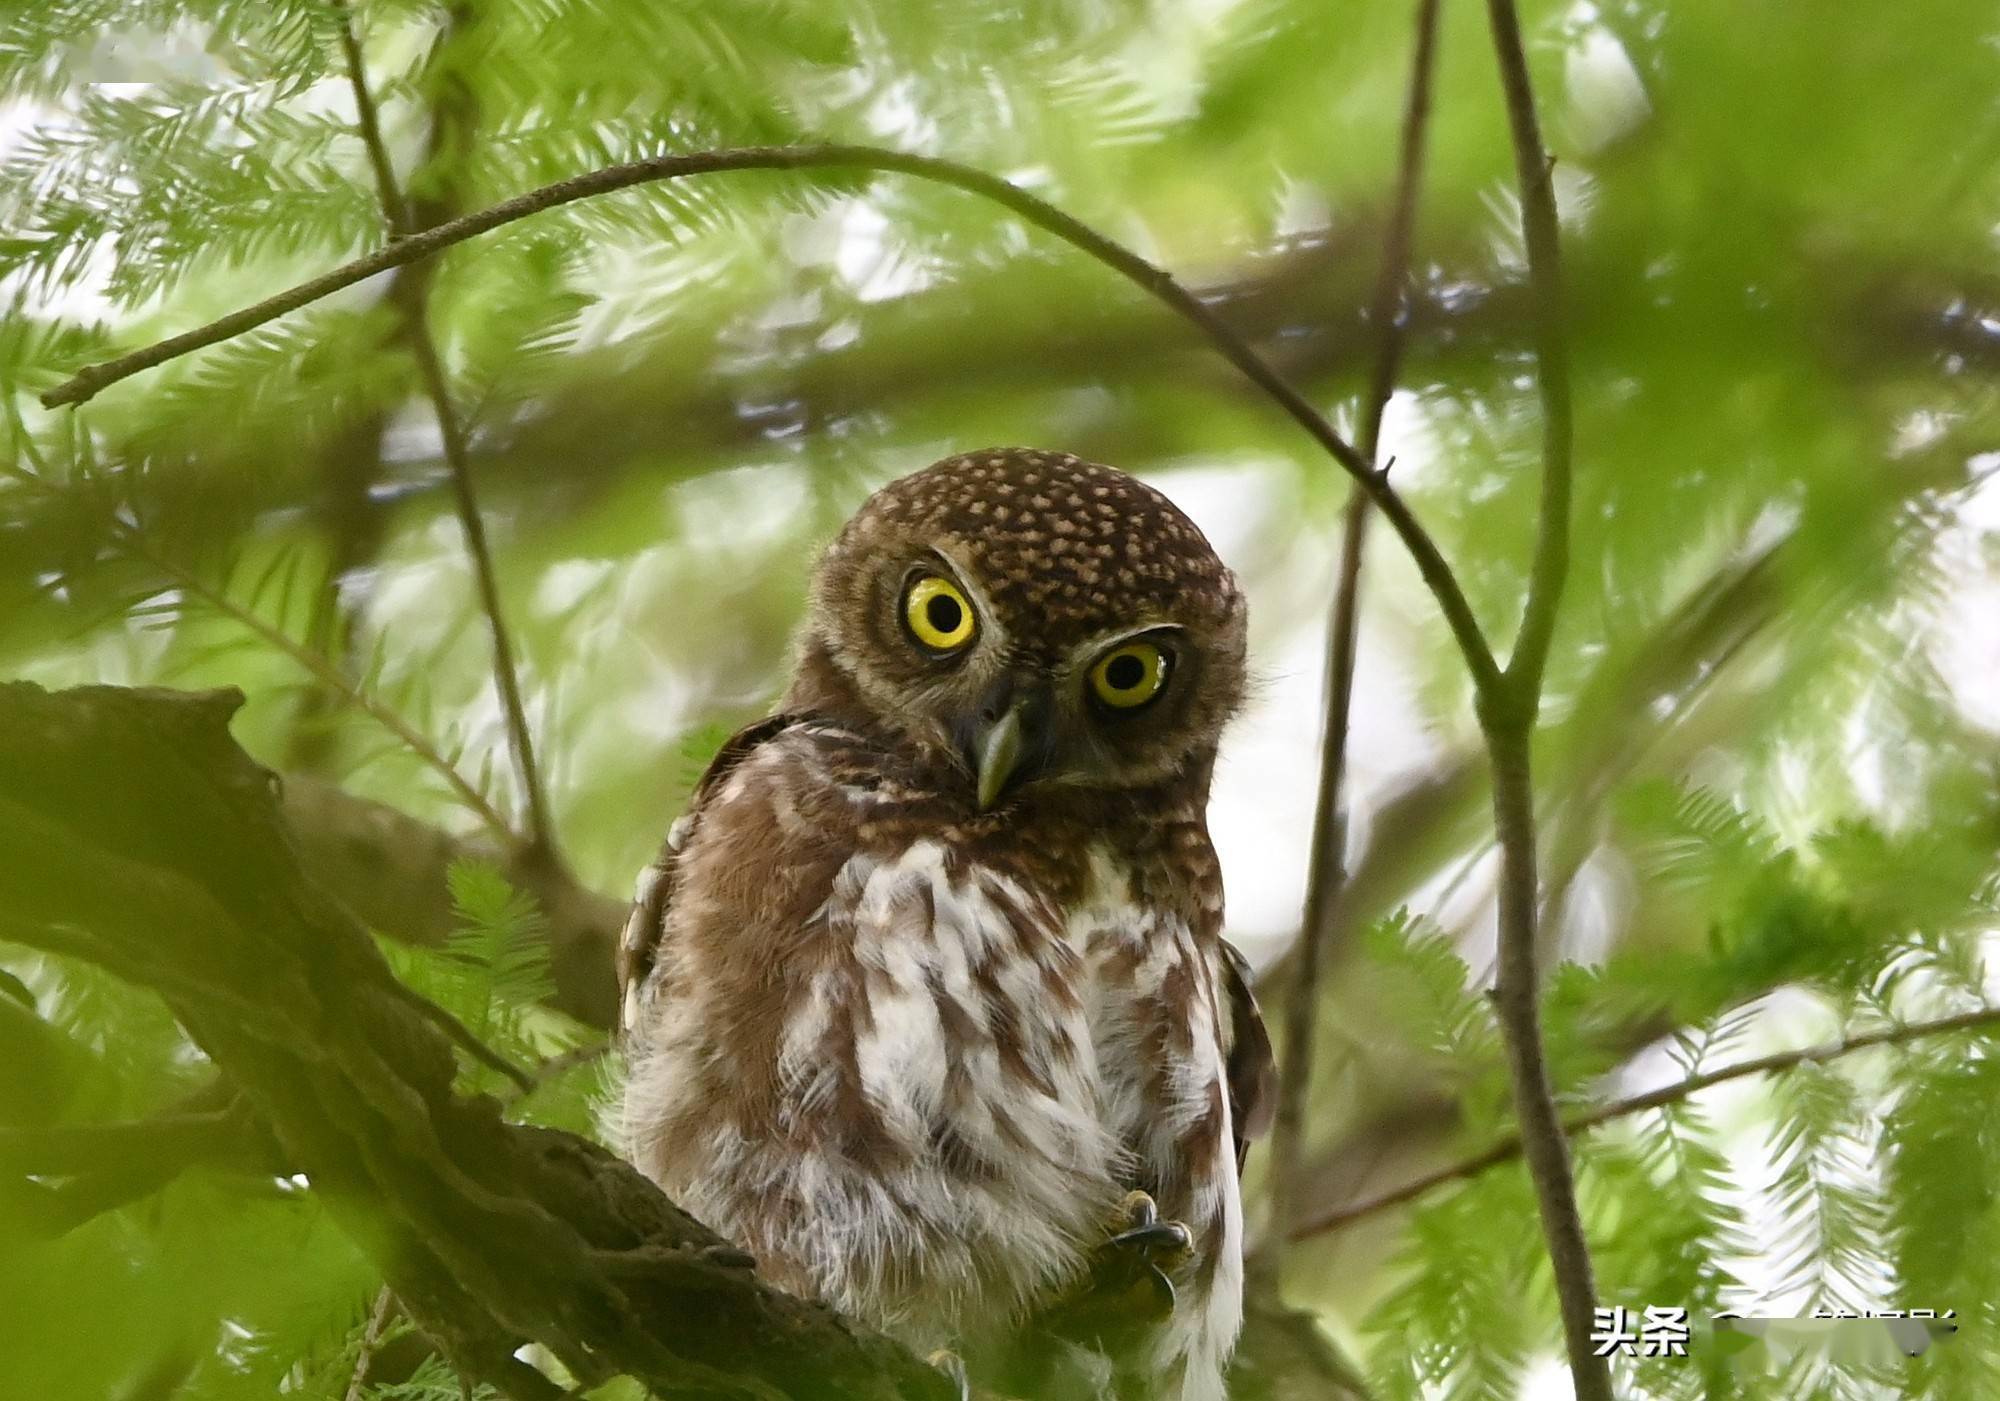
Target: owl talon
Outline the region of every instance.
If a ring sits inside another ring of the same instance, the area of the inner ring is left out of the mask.
[[[1065,1336],[1101,1339],[1148,1329],[1172,1316],[1178,1296],[1170,1272],[1178,1270],[1193,1256],[1193,1235],[1183,1223],[1161,1219],[1155,1200],[1144,1191],[1133,1191],[1121,1202],[1111,1223],[1112,1231],[1096,1250],[1084,1275],[1047,1316],[1048,1325]]]
[[[1100,1258],[1126,1256],[1165,1273],[1176,1271],[1193,1257],[1193,1235],[1184,1223],[1160,1218],[1156,1202],[1147,1192],[1136,1190],[1129,1193],[1120,1205],[1114,1224],[1125,1227],[1110,1235],[1098,1252]]]
[[[1191,1234],[1186,1226],[1176,1221],[1164,1221],[1118,1233],[1107,1240],[1104,1247],[1136,1252],[1150,1262],[1164,1262],[1177,1266],[1192,1256],[1193,1248]]]

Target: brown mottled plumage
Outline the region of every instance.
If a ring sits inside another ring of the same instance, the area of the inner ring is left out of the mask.
[[[1244,606],[1234,580],[1193,524],[1160,494],[1125,474],[1062,454],[1003,449],[954,457],[879,490],[850,521],[820,561],[794,679],[778,714],[736,735],[718,755],[641,887],[619,960],[630,1067],[623,1126],[634,1161],[710,1225],[748,1247],[768,1277],[927,1347],[956,1347],[978,1368],[1085,1273],[1124,1194],[1142,1188],[1194,1239],[1171,1313],[1124,1353],[1077,1359],[1104,1394],[1215,1398],[1241,1313],[1241,1144],[1269,1119],[1270,1052],[1239,962],[1221,939],[1222,882],[1204,816],[1218,735],[1243,694]]]

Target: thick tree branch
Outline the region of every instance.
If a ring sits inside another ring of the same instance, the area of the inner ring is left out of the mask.
[[[1294,976],[1286,993],[1280,1097],[1270,1148],[1270,1230],[1255,1262],[1258,1286],[1276,1292],[1287,1242],[1300,1210],[1306,1111],[1312,1090],[1323,967],[1339,923],[1346,873],[1347,812],[1343,786],[1354,678],[1360,578],[1370,505],[1366,492],[1354,488],[1344,511],[1338,582],[1327,633],[1326,705],[1304,917]],[[1381,423],[1395,385],[1402,354],[1405,300],[1429,113],[1437,36],[1438,0],[1417,0],[1411,73],[1403,124],[1396,198],[1386,234],[1372,306],[1375,353],[1360,416],[1358,448],[1372,463],[1378,458]]]
[[[472,566],[482,612],[487,621],[494,677],[527,810],[530,846],[554,858],[556,850],[545,792],[521,695],[514,649],[505,619],[484,522],[473,491],[469,450],[463,422],[454,406],[430,324],[424,289],[419,287],[406,311],[406,336],[440,432],[456,510]],[[351,11],[345,0],[336,0],[342,49],[363,143],[368,149],[390,238],[407,238],[418,231],[409,201],[398,185],[384,140]],[[461,94],[457,106],[470,101]]]
[[[22,683],[0,688],[0,936],[91,961],[158,992],[393,1287],[409,1314],[463,1373],[521,1397],[556,1396],[558,1389],[512,1357],[523,1342],[538,1341],[587,1383],[627,1372],[664,1394],[700,1397],[947,1397],[950,1384],[903,1350],[819,1308],[760,1285],[731,1248],[675,1208],[630,1167],[574,1136],[505,1123],[494,1101],[458,1096],[450,1043],[414,1006],[358,924],[303,877],[280,819],[272,778],[236,749],[225,727],[241,697],[232,692],[198,696],[96,687],[52,695]]]
[[[142,1120],[87,1125],[0,1125],[0,1211],[21,1234],[36,1239],[54,1238],[109,1210],[153,1194],[185,1172],[197,1167],[269,1179],[283,1170],[273,1140],[229,1086],[215,1080],[165,1112]]]
[[[368,278],[545,210],[640,184],[724,171],[847,168],[904,173],[987,198],[1121,274],[1198,328],[1216,350],[1272,399],[1354,477],[1403,540],[1477,682],[1489,685],[1500,676],[1497,664],[1461,588],[1430,536],[1386,479],[1255,349],[1167,272],[1006,180],[946,160],[866,146],[828,144],[792,147],[755,147],[654,157],[575,176],[403,237],[378,250],[209,324],[87,368],[41,397],[47,407],[82,403],[109,385],[192,351],[230,338]]]
[[[1612,1401],[1609,1366],[1592,1344],[1596,1293],[1592,1263],[1576,1198],[1567,1145],[1553,1095],[1540,1023],[1537,948],[1539,893],[1531,750],[1546,661],[1568,565],[1571,423],[1555,207],[1518,20],[1512,0],[1488,0],[1488,11],[1516,155],[1544,422],[1540,521],[1522,625],[1504,678],[1481,686],[1477,705],[1492,767],[1495,830],[1500,852],[1495,1000],[1527,1160],[1554,1275],[1571,1374],[1578,1401]]]
[[[1804,1063],[1824,1063],[1865,1049],[1907,1043],[1929,1037],[2000,1026],[2000,1007],[1988,1007],[1940,1018],[1901,1024],[1849,1036],[1832,1043],[1769,1055],[1688,1077],[1669,1085],[1567,1116],[1563,1121],[1563,1131],[1570,1136],[1630,1116],[1676,1104],[1709,1087],[1756,1075],[1786,1071]],[[1442,1186],[1475,1177],[1493,1167],[1520,1157],[1524,1146],[1519,1135],[1508,1135],[1480,1152],[1362,1201],[1322,1213],[1294,1228],[1295,1241],[1345,1227],[1414,1200]]]

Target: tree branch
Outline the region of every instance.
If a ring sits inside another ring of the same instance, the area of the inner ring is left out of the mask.
[[[17,1226],[33,1239],[53,1239],[110,1210],[151,1195],[194,1167],[269,1178],[284,1171],[270,1136],[227,1083],[216,1079],[163,1113],[135,1121],[79,1125],[0,1125],[0,1214],[12,1204]]]
[[[370,1310],[357,1350],[356,1360],[343,1401],[362,1401],[369,1371],[375,1354],[395,1306],[395,1298],[392,1290],[386,1285],[379,1290]]]
[[[1241,337],[1167,272],[1047,203],[1000,178],[939,158],[858,145],[823,144],[791,147],[752,147],[653,157],[578,175],[394,240],[383,248],[201,327],[85,369],[41,397],[46,407],[83,403],[106,387],[189,352],[228,339],[366,279],[545,210],[644,183],[726,171],[849,168],[902,173],[946,185],[990,200],[1115,270],[1195,326],[1217,351],[1273,400],[1354,477],[1399,535],[1418,567],[1477,683],[1491,685],[1500,671],[1462,589],[1428,533],[1388,482],[1320,413]]]
[[[1785,1071],[1807,1062],[1824,1063],[1868,1048],[1903,1044],[1923,1038],[2000,1025],[2000,1007],[1988,1007],[1940,1018],[1882,1028],[1818,1046],[1774,1054],[1692,1076],[1670,1085],[1573,1114],[1563,1119],[1563,1131],[1572,1136],[1616,1120],[1677,1103],[1709,1087],[1756,1075]],[[1478,1153],[1365,1200],[1322,1213],[1294,1229],[1294,1241],[1340,1229],[1416,1199],[1441,1186],[1469,1179],[1522,1155],[1522,1139],[1512,1133]]]
[[[1515,146],[1544,423],[1540,520],[1523,620],[1505,676],[1480,688],[1477,706],[1492,768],[1495,830],[1500,852],[1495,1000],[1526,1156],[1551,1261],[1576,1401],[1612,1401],[1609,1366],[1592,1344],[1596,1295],[1593,1269],[1572,1179],[1567,1143],[1553,1095],[1541,1031],[1537,968],[1538,864],[1531,765],[1532,734],[1540,711],[1543,674],[1568,566],[1571,424],[1555,205],[1513,0],[1488,0],[1488,13]]]
[[[1295,975],[1287,990],[1280,1095],[1270,1148],[1270,1228],[1255,1265],[1258,1287],[1277,1292],[1286,1247],[1302,1200],[1303,1139],[1313,1077],[1324,963],[1336,931],[1346,877],[1347,814],[1343,787],[1354,679],[1360,577],[1370,497],[1357,487],[1351,492],[1344,512],[1338,583],[1327,632],[1326,707],[1305,908]],[[1417,0],[1411,73],[1402,131],[1397,191],[1380,262],[1370,317],[1376,343],[1370,379],[1361,407],[1357,448],[1372,463],[1377,459],[1382,418],[1394,389],[1402,354],[1406,292],[1429,113],[1437,36],[1438,0]]]
[[[484,523],[472,487],[469,451],[463,424],[455,409],[430,325],[423,288],[414,297],[407,314],[407,339],[439,428],[457,515],[465,538],[483,614],[487,620],[495,681],[507,727],[517,774],[525,796],[530,847],[555,859],[556,851],[547,802],[520,691],[513,646],[505,620]],[[397,183],[383,138],[348,0],[335,0],[343,55],[357,111],[359,129],[377,180],[379,198],[391,239],[406,238],[417,232],[409,204]]]
[[[1538,530],[1522,623],[1507,668],[1508,679],[1523,699],[1538,697],[1568,571],[1573,437],[1573,423],[1557,213],[1552,180],[1553,160],[1543,146],[1514,0],[1487,0],[1516,159],[1533,316],[1532,325],[1543,426],[1541,493]]]
[[[899,1346],[757,1280],[733,1247],[684,1215],[631,1167],[577,1136],[505,1122],[495,1101],[454,1093],[455,1059],[446,1037],[416,1009],[361,927],[300,872],[270,779],[227,736],[237,692],[194,695],[93,686],[52,696],[29,684],[0,685],[0,937],[89,960],[155,990],[272,1133],[281,1151],[380,1270],[411,1317],[460,1372],[517,1397],[557,1396],[559,1390],[513,1356],[525,1342],[538,1342],[589,1385],[626,1373],[663,1394],[704,1398],[947,1398],[951,1384]]]
[[[386,400],[370,397],[353,419],[341,421],[319,448],[320,461],[311,476],[321,483],[321,499],[314,505],[329,540],[326,587],[317,599],[305,633],[311,645],[330,658],[338,656],[344,673],[354,675],[366,664],[355,654],[356,622],[365,616],[374,583],[365,567],[378,556],[388,529],[387,514],[371,495],[383,471],[383,447],[392,407]],[[428,128],[417,170],[422,178],[443,186],[436,198],[408,200],[403,215],[414,226],[428,226],[456,213],[451,179],[441,179],[469,144],[471,96],[463,82],[451,82],[425,100]],[[409,344],[413,328],[424,312],[437,263],[429,260],[394,269],[380,302],[391,322],[379,343],[384,351]],[[321,771],[329,753],[329,729],[313,723],[320,708],[337,697],[317,688],[308,695],[289,738],[286,769]],[[363,141],[380,189],[396,187],[386,144],[380,137],[376,107],[357,108],[357,122],[376,127],[378,135]],[[447,64],[463,23],[460,4],[445,6],[432,47],[431,65]],[[361,65],[359,39],[351,23],[342,25],[340,36],[345,58],[357,70]]]
[[[615,1025],[616,995],[612,971],[616,937],[628,911],[629,903],[585,888],[560,864],[536,859],[518,844],[449,833],[386,804],[352,794],[310,774],[284,776],[283,807],[306,871],[370,927],[399,940],[422,945],[439,945],[459,923],[448,894],[445,874],[459,860],[492,863],[511,885],[532,895],[550,923],[549,948],[556,1009],[603,1030]]]

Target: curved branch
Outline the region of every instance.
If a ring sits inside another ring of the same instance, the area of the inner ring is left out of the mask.
[[[2000,1007],[1987,1007],[1936,1019],[1897,1025],[1846,1037],[1836,1042],[1767,1056],[1688,1077],[1682,1081],[1572,1115],[1563,1120],[1564,1133],[1573,1135],[1625,1117],[1674,1104],[1712,1086],[1755,1075],[1785,1071],[1807,1062],[1821,1063],[1874,1047],[1903,1044],[1927,1037],[2000,1025]],[[1523,1144],[1518,1133],[1500,1139],[1483,1151],[1362,1201],[1328,1211],[1295,1228],[1294,1241],[1340,1229],[1421,1197],[1441,1186],[1468,1179],[1521,1156]]]
[[[1543,144],[1513,0],[1488,0],[1516,160],[1523,232],[1533,313],[1532,324],[1542,422],[1542,471],[1538,530],[1521,625],[1506,668],[1508,681],[1520,698],[1538,697],[1568,572],[1573,444],[1573,419],[1557,214],[1552,181],[1553,161]]]
[[[1431,537],[1383,475],[1247,342],[1169,273],[1046,202],[998,177],[948,160],[867,146],[832,143],[791,147],[750,147],[654,157],[574,176],[409,235],[306,282],[200,327],[82,370],[41,397],[47,407],[83,403],[108,386],[184,354],[233,337],[371,277],[549,209],[641,184],[725,171],[848,168],[908,174],[989,199],[1116,271],[1195,326],[1218,352],[1270,397],[1351,475],[1397,531],[1439,607],[1476,683],[1485,689],[1499,683],[1499,667],[1458,582]]]

